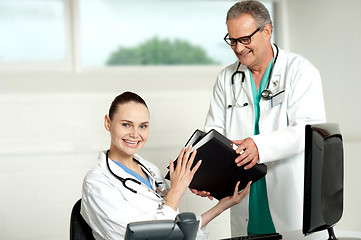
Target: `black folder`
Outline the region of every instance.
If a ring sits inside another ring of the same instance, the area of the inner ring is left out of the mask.
[[[225,197],[233,195],[235,186],[238,181],[240,181],[239,190],[240,191],[245,188],[249,181],[255,182],[264,177],[267,172],[267,166],[264,164],[257,164],[249,170],[244,170],[244,166],[238,167],[235,162],[238,155],[235,151],[238,146],[214,129],[206,133],[200,130],[196,130],[186,144],[186,147],[192,145],[193,149],[197,149],[197,153],[194,161],[193,166],[200,160],[202,160],[202,164],[195,174],[193,179],[189,186],[189,187],[200,191],[204,190],[210,192],[211,196],[219,200]],[[165,178],[169,180],[169,171]],[[176,159],[174,162],[176,167]]]

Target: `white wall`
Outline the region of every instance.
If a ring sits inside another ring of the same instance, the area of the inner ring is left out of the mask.
[[[84,175],[96,162],[97,152],[108,147],[108,136],[103,127],[103,118],[113,98],[122,91],[131,90],[138,92],[147,100],[151,111],[151,135],[148,143],[142,151],[143,156],[155,162],[164,173],[170,159],[176,157],[180,148],[196,128],[202,128],[209,101],[212,86],[221,67],[153,67],[142,69],[128,67],[105,72],[101,70],[96,70],[79,73],[56,71],[0,71],[0,187],[1,191],[0,204],[0,239],[61,240],[68,238],[71,207],[81,195],[81,185]],[[324,0],[290,0],[284,1],[288,19],[287,24],[277,23],[288,27],[289,37],[283,39],[282,45],[307,57],[320,69],[323,81],[327,115],[329,122],[339,122],[345,139],[345,206],[344,215],[337,228],[361,231],[361,221],[359,217],[361,196],[359,185],[361,178],[358,173],[360,168],[361,130],[358,123],[361,116],[359,109],[361,98],[357,91],[361,88],[360,66],[361,42],[360,14],[361,2],[357,0],[334,1]],[[214,203],[187,193],[181,204],[181,210],[199,213],[206,209]],[[229,236],[228,211],[211,224],[213,239]]]
[[[361,191],[359,185],[361,181],[361,175],[357,172],[361,167],[360,159],[361,135],[360,121],[361,117],[360,107],[361,99],[359,92],[361,85],[361,74],[360,70],[361,62],[361,45],[361,16],[358,12],[361,8],[361,0],[346,0],[342,1],[332,0],[305,0],[301,1],[295,0],[287,0],[288,8],[290,46],[292,50],[305,56],[317,66],[321,73],[323,84],[327,118],[329,122],[339,122],[345,141],[345,190],[344,215],[337,227],[347,230],[361,230],[361,219],[357,216],[361,211]]]

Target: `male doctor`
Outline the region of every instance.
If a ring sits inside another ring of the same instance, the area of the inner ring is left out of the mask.
[[[271,43],[271,36],[273,28],[269,13],[262,3],[255,1],[243,1],[237,3],[229,9],[226,20],[228,33],[224,39],[230,46],[239,60],[221,71],[215,84],[208,114],[206,120],[205,130],[215,129],[234,141],[239,146],[236,152],[241,153],[235,160],[235,164],[246,169],[253,167],[257,163],[265,163],[268,167],[268,172],[265,178],[252,184],[249,197],[239,204],[231,208],[231,224],[232,236],[260,234],[296,230],[302,228],[303,190],[303,171],[304,131],[306,124],[320,123],[326,121],[321,81],[319,72],[309,61],[298,55],[279,49],[276,45]],[[206,196],[207,193],[194,191],[199,195]]]

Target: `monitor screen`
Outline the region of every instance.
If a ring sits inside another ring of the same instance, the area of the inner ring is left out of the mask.
[[[343,211],[343,171],[344,173],[343,164],[343,141],[338,124],[325,123],[321,124],[307,125],[305,129],[305,151],[304,155],[305,159],[304,186],[304,201],[303,224],[303,234],[307,235],[311,233],[327,229],[330,235],[334,233],[332,228],[341,218]]]

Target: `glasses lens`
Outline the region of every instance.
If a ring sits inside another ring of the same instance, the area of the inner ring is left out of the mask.
[[[251,43],[251,38],[249,37],[241,37],[243,38],[239,38],[239,42],[243,44],[243,45],[247,45]]]
[[[237,40],[235,39],[229,39],[229,45],[234,46],[237,44]]]
[[[225,42],[230,45],[232,46],[232,43],[233,45],[235,41],[233,39],[225,38],[224,37]]]

